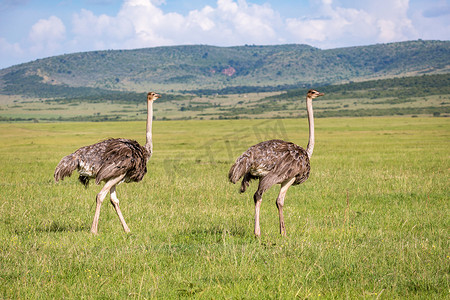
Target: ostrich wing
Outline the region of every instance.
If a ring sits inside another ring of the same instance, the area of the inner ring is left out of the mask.
[[[260,143],[250,148],[254,148],[253,151],[254,159],[250,169],[250,173],[255,176],[261,177],[261,186],[268,188],[275,184],[279,184],[291,178],[297,177],[294,184],[299,184],[303,182],[309,177],[310,165],[306,151],[301,147],[293,143],[280,140],[272,140]]]
[[[139,182],[147,172],[146,166],[148,155],[147,151],[134,140],[122,139],[111,139],[107,141],[107,145],[102,157],[102,165],[99,170],[96,177],[96,182],[97,184],[104,180],[106,181],[124,174],[126,174],[125,180]]]

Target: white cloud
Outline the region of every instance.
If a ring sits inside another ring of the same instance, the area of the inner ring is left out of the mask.
[[[231,0],[218,0],[218,15],[223,17],[218,19],[225,25],[234,29],[234,33],[238,35],[241,42],[246,43],[245,40],[248,40],[247,43],[275,43],[276,33],[275,29],[276,25],[279,21],[279,16],[269,5],[258,5],[254,4],[248,5],[246,1],[240,1],[237,3]]]
[[[216,25],[214,21],[214,10],[213,8],[209,6],[205,6],[201,11],[196,10],[190,11],[188,16],[187,17],[187,24],[186,24],[188,28],[194,29],[198,26],[203,32],[208,32],[214,29]]]
[[[354,36],[361,36],[369,34],[374,35],[372,25],[373,19],[369,14],[364,11],[351,8],[350,9],[339,7],[335,8],[331,6],[331,0],[325,0],[320,10],[323,14],[307,18],[286,19],[286,30],[299,41],[306,43],[319,44],[325,44],[347,37]]]
[[[149,0],[129,0],[125,2],[116,18],[121,19],[128,19],[133,25],[135,35],[129,39],[127,48],[136,47],[144,47],[164,45],[171,45],[176,42],[171,37],[173,34],[183,29],[185,24],[183,16],[177,13],[169,13],[165,14],[161,9],[156,6]]]
[[[63,23],[57,16],[52,16],[48,19],[41,19],[36,23],[32,27],[30,32],[29,37],[32,42],[38,43],[43,42],[63,40],[65,36],[65,27]]]
[[[286,29],[300,42],[305,42],[324,47],[335,47],[342,42],[360,44],[366,44],[380,42],[387,42],[398,41],[417,38],[417,34],[412,23],[407,14],[409,6],[409,0],[379,0],[372,6],[356,8],[348,8],[333,4],[333,0],[323,0],[317,3],[318,7],[316,14],[306,18],[292,18],[286,20]]]
[[[0,53],[2,53],[2,55],[15,57],[19,57],[24,54],[24,52],[19,43],[15,43],[11,44],[5,39],[0,37]]]
[[[383,11],[378,11],[377,19],[378,19],[376,24],[378,29],[378,42],[389,42],[414,38],[417,36],[411,21],[408,16],[409,0],[387,0],[380,3],[381,7],[388,8]]]
[[[177,28],[182,26],[182,16],[174,13],[165,14],[149,0],[126,0],[123,4],[118,14],[114,17],[105,15],[96,16],[93,12],[84,9],[79,13],[75,13],[72,21],[74,37],[72,44],[76,47],[82,49],[107,49],[111,48],[116,49],[128,49],[142,47],[147,47],[172,43],[170,39],[165,38],[163,33]]]
[[[125,0],[117,16],[113,17],[104,15],[96,16],[92,12],[85,10],[75,14],[73,18],[73,32],[75,36],[73,44],[84,47],[90,44],[97,49],[103,48],[133,48],[166,45],[204,43],[219,45],[233,45],[249,43],[278,43],[275,24],[281,24],[281,18],[269,5],[263,5],[249,4],[244,0],[235,1],[231,0],[217,0],[217,7],[206,6],[199,10],[190,11],[186,16],[176,13],[165,13],[150,0]]]
[[[31,52],[39,55],[44,53],[48,53],[53,54],[57,53],[62,47],[61,43],[65,40],[65,35],[66,31],[65,26],[61,20],[57,16],[52,16],[47,19],[41,19],[31,27],[29,34],[29,40],[31,44],[30,51]]]
[[[121,45],[119,42],[132,36],[135,34],[132,23],[127,19],[111,17],[106,15],[95,16],[92,12],[84,9],[83,9],[78,13],[74,14],[72,21],[72,31],[74,35],[73,39],[71,41],[72,47],[76,48],[82,51],[83,49],[96,50],[112,48],[116,48]]]
[[[381,0],[375,1],[331,0],[309,0],[309,5],[296,5],[297,17],[283,18],[278,11],[268,4],[256,4],[249,0],[217,0],[215,5],[205,5],[184,14],[162,11],[166,0],[124,0],[116,15],[99,14],[87,9],[82,9],[73,13],[71,20],[62,21],[59,17],[53,16],[36,21],[29,31],[29,36],[12,42],[0,36],[0,67],[4,66],[6,61],[17,62],[12,58],[23,57],[23,61],[63,53],[107,49],[128,49],[168,45],[191,44],[208,44],[222,46],[253,44],[304,43],[323,48],[329,48],[422,38],[427,39],[450,39],[449,5],[442,3],[416,5],[411,12],[410,0]],[[90,0],[85,3],[107,3],[112,0]]]

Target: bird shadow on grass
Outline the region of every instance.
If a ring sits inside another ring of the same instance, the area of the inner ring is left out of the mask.
[[[248,234],[248,230],[246,228],[233,226],[229,228],[227,228],[222,225],[215,225],[205,228],[186,229],[177,234],[177,239],[180,241],[189,242],[196,242],[203,243],[207,241],[214,243],[223,243],[224,239],[230,238],[238,240],[247,240],[254,237]]]
[[[89,231],[90,227],[86,224],[87,225],[81,224],[73,224],[61,223],[57,221],[52,221],[49,225],[45,226],[42,227],[42,231],[45,232],[72,232]]]
[[[90,228],[88,225],[78,224],[67,224],[56,221],[52,221],[51,223],[47,224],[43,224],[36,227],[31,227],[33,226],[22,228],[17,228],[13,231],[17,234],[24,234],[28,233],[32,231],[40,233],[49,232],[57,233],[60,232],[88,232]]]

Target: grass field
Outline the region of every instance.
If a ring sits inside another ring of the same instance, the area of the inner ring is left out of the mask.
[[[280,92],[271,93],[255,93],[231,95],[201,96],[191,99],[164,101],[164,95],[155,107],[155,116],[157,120],[174,120],[189,119],[204,120],[226,118],[295,118],[299,116],[306,116],[304,96],[295,101],[283,99],[264,99],[269,96],[279,96]],[[99,102],[78,101],[68,102],[0,95],[0,120],[31,121],[96,121],[137,121],[146,119],[146,105],[145,101],[137,103],[113,103],[107,100]],[[428,116],[438,113],[442,116],[448,116],[450,99],[449,94],[410,97],[406,99],[394,97],[381,97],[374,99],[369,98],[363,91],[361,98],[336,98],[331,94],[314,102],[314,109],[316,117],[369,116],[415,115]]]
[[[238,186],[227,182],[227,172],[236,157],[254,143],[271,138],[284,138],[306,147],[308,134],[306,119],[272,120],[184,121],[154,122],[154,155],[149,164],[149,172],[141,183],[121,184],[117,190],[124,216],[131,230],[131,234],[124,234],[114,210],[107,201],[103,204],[98,235],[94,236],[89,231],[95,208],[95,196],[101,187],[92,185],[86,190],[73,176],[57,184],[53,183],[53,171],[60,159],[80,147],[108,137],[125,137],[144,142],[145,122],[92,123],[0,124],[0,216],[0,299],[117,298],[146,299],[158,298],[259,299],[340,299],[344,298],[389,299],[449,299],[450,248],[449,231],[450,120],[446,118],[341,118],[316,120],[316,143],[310,180],[287,191],[285,215],[288,238],[282,238],[278,232],[278,216],[274,200],[280,187],[273,187],[264,195],[261,213],[261,239],[253,236],[253,194],[257,185],[253,183],[246,194],[238,194]]]

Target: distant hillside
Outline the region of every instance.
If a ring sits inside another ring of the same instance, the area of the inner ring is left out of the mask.
[[[385,79],[317,87],[320,91],[325,92],[325,96],[314,100],[314,114],[316,118],[329,117],[387,116],[392,115],[417,117],[421,116],[450,117],[450,73]],[[226,119],[253,118],[297,118],[306,116],[305,103],[304,99],[308,88],[299,88],[282,92],[233,94],[227,95],[176,95],[164,93],[155,106],[154,115],[155,120]],[[7,100],[0,102],[0,122],[26,122],[91,121],[95,122],[110,121],[145,120],[147,114],[145,93],[129,92],[110,92],[110,94],[101,94],[82,97],[79,96],[37,100],[19,96],[0,96]]]
[[[285,90],[303,86],[322,85],[379,78],[386,78],[450,72],[450,41],[419,41],[406,42],[324,50],[305,45],[250,46],[228,47],[218,47],[202,45],[161,47],[132,50],[95,51],[63,55],[42,59],[0,70],[0,93],[44,97],[79,97],[108,94],[112,91],[143,92],[153,89],[162,92],[218,93]]]

